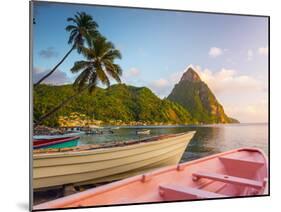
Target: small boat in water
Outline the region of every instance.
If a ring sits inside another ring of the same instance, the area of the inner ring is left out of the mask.
[[[67,132],[63,134],[46,135],[34,135],[33,138],[34,140],[49,139],[54,139],[67,138],[77,136],[81,136],[81,135],[86,133],[82,131],[77,132],[77,131],[75,132]]]
[[[136,134],[139,135],[146,135],[150,134],[150,130],[146,129],[148,130],[140,130],[136,131]]]
[[[188,144],[196,132],[192,131],[185,133],[164,135],[156,136],[139,140],[122,142],[100,145],[90,145],[73,148],[60,149],[60,151],[52,150],[45,151],[43,150],[33,150],[33,188],[39,190],[66,185],[64,184],[81,185],[92,184],[104,182],[110,182],[143,173],[157,168],[175,164],[179,162]]]
[[[113,126],[115,127],[110,127],[111,130],[117,130],[121,128],[118,126]]]
[[[33,149],[46,148],[66,148],[73,147],[77,146],[78,141],[80,137],[78,136],[72,136],[70,137],[59,137],[46,139],[34,139],[33,142]]]
[[[208,199],[247,196],[264,195],[268,194],[268,168],[267,157],[261,150],[254,148],[242,148],[206,157],[196,160],[176,165],[171,166],[119,181],[65,197],[35,206],[34,209],[46,209],[91,206],[112,205],[153,202],[162,202],[184,200]]]

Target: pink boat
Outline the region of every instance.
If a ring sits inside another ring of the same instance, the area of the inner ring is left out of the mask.
[[[136,176],[119,181],[78,193],[52,201],[41,204],[34,207],[35,210],[43,209],[91,206],[114,205],[139,203],[177,201],[182,200],[210,199],[246,196],[268,195],[268,168],[267,157],[261,150],[254,148],[240,148],[188,162],[163,168],[146,174]]]

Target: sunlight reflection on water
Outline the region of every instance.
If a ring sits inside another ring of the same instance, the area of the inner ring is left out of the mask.
[[[114,130],[114,134],[92,135],[82,135],[80,141],[80,145],[99,143],[114,141],[134,140],[136,139],[163,134],[178,133],[195,130],[196,134],[195,135],[189,144],[182,158],[181,162],[192,160],[213,154],[241,147],[254,147],[261,148],[268,155],[268,124],[233,124],[231,125],[211,125],[189,126],[161,126],[157,127],[153,126],[129,127],[121,127],[120,129]],[[136,130],[141,129],[150,129],[151,131],[150,135],[136,135]]]

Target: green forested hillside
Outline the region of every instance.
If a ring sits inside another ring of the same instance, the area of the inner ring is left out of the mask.
[[[106,89],[98,88],[91,94],[86,91],[62,108],[53,116],[46,120],[43,124],[51,126],[58,126],[58,122],[59,116],[67,116],[72,113],[75,112],[83,114],[90,118],[97,120],[101,120],[106,123],[113,120],[119,120],[124,123],[128,123],[134,121],[150,124],[182,124],[193,123],[190,114],[181,106],[166,99],[162,100],[155,95],[151,90],[145,87],[140,88],[126,85],[124,84],[117,84]],[[72,85],[55,86],[51,85],[39,85],[34,91],[34,118],[37,119],[65,99],[72,95],[74,92]]]

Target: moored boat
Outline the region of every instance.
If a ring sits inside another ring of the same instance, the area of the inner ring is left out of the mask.
[[[63,134],[46,135],[35,135],[33,136],[33,140],[49,139],[54,139],[67,138],[75,136],[80,136],[86,133],[81,131],[80,131],[78,132],[67,132]]]
[[[118,126],[113,126],[115,127],[110,127],[111,130],[117,130],[121,128]]]
[[[70,137],[59,137],[47,139],[34,139],[33,142],[33,149],[46,148],[66,148],[73,147],[77,146],[78,141],[80,137],[78,136],[72,136]]]
[[[174,201],[183,200],[210,199],[245,196],[268,195],[268,168],[267,157],[261,150],[254,148],[241,148],[202,158],[197,160],[167,167],[133,177],[88,190],[35,206],[34,209],[46,209],[90,206],[113,205],[152,202]]]
[[[137,130],[136,133],[138,135],[146,135],[150,134],[150,130],[146,129],[148,130]]]
[[[33,188],[36,189],[48,188],[68,184],[78,185],[99,183],[102,182],[108,182],[121,179],[161,167],[178,163],[189,142],[193,136],[195,132],[193,131],[187,133],[164,135],[144,139],[113,144],[83,146],[71,149],[50,152],[46,151],[34,151],[33,156]]]

